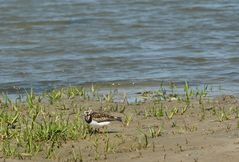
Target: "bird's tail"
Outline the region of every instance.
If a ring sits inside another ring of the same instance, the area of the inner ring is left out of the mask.
[[[120,117],[115,117],[114,116],[115,120],[122,122],[122,118]]]

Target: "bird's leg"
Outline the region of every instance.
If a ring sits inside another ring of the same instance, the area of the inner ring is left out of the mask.
[[[100,129],[91,127],[90,130],[90,134],[92,134],[90,135],[95,134],[99,132],[99,130]]]
[[[99,128],[95,128],[95,133],[99,133],[100,131],[100,129]]]
[[[95,134],[95,128],[94,130],[91,126],[90,129],[90,133],[89,131],[90,135]]]

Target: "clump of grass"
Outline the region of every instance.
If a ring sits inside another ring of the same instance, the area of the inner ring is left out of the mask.
[[[124,113],[124,112],[126,108],[126,106],[118,103],[109,103],[111,104],[107,104],[107,106],[103,109],[108,111],[117,112]]]
[[[12,145],[10,140],[6,139],[4,141],[3,139],[2,145],[2,149],[1,149],[3,153],[6,157],[15,157],[17,154],[16,147],[13,145]]]
[[[73,122],[69,122],[67,134],[69,139],[76,140],[80,138],[81,139],[86,139],[86,138],[89,133],[90,135],[92,131],[90,127],[80,118],[80,114],[76,114],[76,115],[72,121]]]
[[[93,96],[96,96],[97,94],[97,90],[95,86],[94,85],[93,83],[91,86],[91,92]]]
[[[225,108],[222,108],[222,109],[218,111],[218,120],[221,122],[225,120],[229,120],[229,117],[225,110]]]
[[[113,94],[111,90],[108,94],[104,94],[103,96],[103,100],[105,100],[107,102],[112,103],[113,101]]]
[[[151,107],[149,111],[145,110],[145,117],[152,116],[157,118],[158,119],[159,119],[164,116],[164,109],[163,104],[160,104],[160,107],[159,105],[155,105]]]
[[[165,113],[168,119],[172,119],[174,115],[178,113],[178,111],[179,111],[177,107],[175,107],[170,111],[169,115],[166,111]]]
[[[205,85],[204,84],[203,89],[199,89],[197,88],[196,96],[199,96],[201,101],[202,97],[206,97],[208,94],[208,85]]]
[[[69,98],[73,98],[77,96],[81,96],[85,98],[86,96],[86,91],[84,87],[83,87],[69,86],[71,87],[67,88],[67,95]]]
[[[9,105],[12,105],[12,102],[8,96],[8,94],[6,93],[2,93],[2,100],[0,100],[0,106],[3,108],[9,107]]]
[[[169,86],[171,90],[171,95],[173,96],[177,95],[175,93],[176,84],[174,82],[170,82],[169,85]]]
[[[239,107],[237,107],[232,110],[235,116],[235,118],[239,118]]]
[[[181,112],[181,116],[182,115],[187,111],[190,106],[191,105],[187,104],[182,108]]]
[[[33,108],[35,104],[34,105],[35,94],[34,94],[32,89],[31,89],[29,94],[26,90],[26,98],[27,96],[26,101],[27,103],[29,108]]]
[[[125,126],[129,126],[132,121],[132,115],[130,114],[126,115],[128,114],[124,114],[123,125]]]
[[[188,103],[190,103],[190,91],[189,86],[187,81],[185,81],[184,90],[187,104]]]
[[[140,129],[138,130],[140,134],[140,136],[138,138],[138,148],[139,150],[143,148],[144,149],[148,147],[149,145],[149,138],[154,138],[158,137],[162,135],[162,127],[149,127],[148,132],[145,133],[144,131]],[[155,149],[154,142],[153,144],[153,149]]]
[[[161,136],[162,134],[162,128],[160,127],[150,127],[149,129],[149,133],[151,137],[151,138],[155,138]]]
[[[63,95],[63,89],[59,89],[61,90],[52,90],[52,91],[47,93],[46,96],[47,96],[50,103],[51,104],[52,104],[59,100],[59,98],[60,100]]]
[[[1,106],[0,115],[0,137],[2,141],[1,146],[1,150],[4,157],[18,157],[22,159],[28,157],[32,157],[36,155],[41,152],[46,155],[46,159],[55,157],[55,152],[66,140],[70,140],[85,139],[89,135],[90,137],[90,130],[89,128],[80,117],[80,114],[75,114],[74,120],[70,120],[70,114],[65,114],[62,112],[58,112],[55,108],[55,112],[51,112],[45,107],[50,105],[47,103],[41,103],[36,100],[37,98],[33,91],[31,89],[30,93],[26,92],[26,100],[21,103],[14,103],[6,98],[5,106]],[[62,89],[60,94],[56,91],[49,93],[51,97],[52,101],[50,104],[54,104],[57,99],[61,96],[65,95]],[[49,95],[44,97],[49,98]]]

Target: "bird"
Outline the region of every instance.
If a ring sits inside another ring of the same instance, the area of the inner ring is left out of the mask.
[[[117,121],[122,122],[122,118],[121,117],[117,117],[109,115],[104,113],[92,111],[93,110],[87,110],[89,111],[84,111],[84,118],[85,122],[92,126],[92,127],[100,129],[99,128],[109,125],[112,121]]]

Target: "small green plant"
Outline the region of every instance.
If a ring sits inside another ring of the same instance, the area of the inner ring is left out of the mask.
[[[91,92],[93,96],[95,96],[97,91],[96,92],[96,88],[93,83],[91,86]]]
[[[3,100],[0,100],[0,106],[4,108],[9,107],[9,105],[13,104],[12,103],[12,102],[8,96],[8,94],[6,93],[2,93]]]
[[[159,105],[161,106],[155,105],[152,107],[151,108],[148,113],[146,109],[145,111],[145,115],[146,117],[149,116],[153,116],[157,118],[158,119],[159,119],[164,116],[164,109],[163,104]]]
[[[170,82],[169,85],[169,86],[171,90],[171,96],[176,96],[175,92],[176,84],[174,82]]]
[[[124,118],[123,123],[124,126],[129,126],[130,122],[131,124],[132,119],[132,115],[128,114],[130,115],[124,114]]]
[[[83,96],[85,99],[86,95],[86,92],[84,87],[80,87],[70,86],[67,90],[67,94],[69,98],[74,98],[76,96]]]
[[[151,137],[151,138],[155,138],[161,136],[162,135],[162,131],[161,128],[157,127],[158,128],[152,127],[149,128],[149,133]]]
[[[185,81],[184,90],[187,104],[188,103],[190,103],[190,91],[189,86],[187,81]]]
[[[53,90],[47,94],[47,96],[49,100],[50,104],[52,104],[60,99],[61,99],[61,98],[63,94],[63,89],[59,89],[61,90]]]
[[[233,109],[233,113],[235,114],[235,118],[239,118],[239,107],[235,107],[237,108]]]
[[[218,116],[218,120],[221,122],[225,120],[228,120],[229,118],[228,114],[226,113],[224,108],[223,107],[220,111],[219,109]]]
[[[198,89],[197,89],[196,93],[196,97],[200,96],[199,97],[199,104],[203,104],[203,99],[207,96],[208,92],[208,86],[206,85],[205,84],[202,90]]]
[[[113,93],[111,91],[107,94],[105,94],[104,93],[103,98],[105,101],[111,103],[109,102],[113,102]]]
[[[208,85],[204,85],[203,88],[204,89],[197,89],[196,96],[206,97],[208,94]]]
[[[181,113],[182,116],[188,109],[190,105],[188,104],[187,104],[182,108]]]
[[[174,115],[178,113],[178,107],[177,109],[176,107],[172,109],[169,115],[166,111],[165,113],[168,119],[172,119]]]
[[[34,102],[35,96],[32,89],[31,89],[29,94],[26,90],[26,97],[27,95],[26,101],[28,105],[29,108],[33,108],[34,106]]]
[[[15,146],[12,146],[10,140],[6,139],[2,141],[2,148],[3,154],[7,157],[12,157],[16,156],[17,153],[16,150]]]

